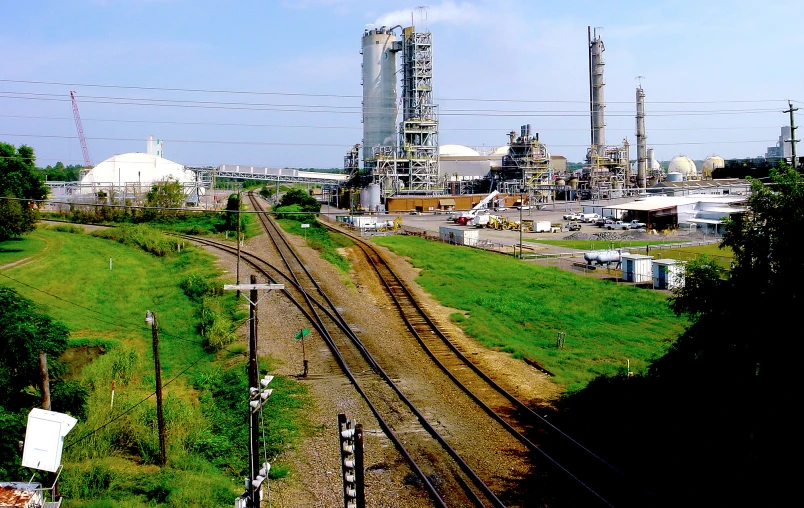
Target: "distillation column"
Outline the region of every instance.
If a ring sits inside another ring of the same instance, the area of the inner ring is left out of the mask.
[[[647,163],[648,165],[645,126],[644,100],[645,96],[644,91],[640,85],[636,90],[636,126],[637,148],[637,187],[643,190],[646,186]]]
[[[592,148],[599,153],[606,144],[605,133],[605,122],[604,111],[605,107],[604,94],[604,68],[603,53],[605,50],[602,39],[595,32],[593,40],[590,27],[589,29],[590,73],[591,95],[591,108]]]

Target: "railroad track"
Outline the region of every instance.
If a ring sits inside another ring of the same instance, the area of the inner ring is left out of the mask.
[[[429,494],[435,506],[505,506],[483,481],[438,432],[433,424],[411,403],[370,355],[354,333],[345,325],[345,321],[333,307],[323,301],[323,297],[308,292],[303,285],[312,285],[309,281],[302,285],[298,281],[298,274],[291,274],[248,251],[240,249],[241,258],[272,283],[285,283],[284,292],[326,342],[336,362],[366,402],[382,429],[406,461],[422,486]],[[237,252],[234,247],[207,239],[184,235],[177,236],[233,254]]]
[[[641,486],[630,482],[623,473],[544,418],[543,416],[508,392],[467,357],[460,346],[456,345],[428,314],[423,306],[371,242],[340,228],[321,222],[330,230],[348,236],[362,251],[374,269],[410,332],[437,366],[484,411],[534,453],[535,460],[550,467],[582,488],[597,502],[609,506],[651,506],[660,503],[655,497]],[[553,457],[561,457],[560,462]]]

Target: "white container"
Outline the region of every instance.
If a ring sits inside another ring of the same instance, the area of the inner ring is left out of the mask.
[[[439,231],[440,239],[444,242],[463,245],[476,246],[478,242],[479,235],[479,231],[475,229],[468,229],[445,226],[440,226]]]
[[[684,277],[683,262],[673,259],[657,259],[652,262],[653,288],[658,289],[675,289],[684,285]]]
[[[351,222],[354,227],[363,229],[366,228],[375,228],[377,221],[375,217],[369,216],[353,216]]]
[[[621,254],[622,277],[624,281],[638,283],[652,282],[652,256],[636,254]]]
[[[536,221],[533,225],[533,232],[550,232],[551,230],[551,222],[549,221]]]

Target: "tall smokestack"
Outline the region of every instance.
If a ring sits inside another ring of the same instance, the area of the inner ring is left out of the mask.
[[[637,148],[637,186],[640,188],[646,188],[647,162],[647,151],[645,127],[645,120],[644,103],[645,93],[640,85],[636,90],[636,126]]]
[[[604,110],[605,106],[604,95],[604,68],[603,53],[605,50],[602,40],[595,30],[594,39],[590,40],[589,46],[590,62],[591,111],[592,145],[599,148],[605,146],[606,142],[605,137],[605,125]]]

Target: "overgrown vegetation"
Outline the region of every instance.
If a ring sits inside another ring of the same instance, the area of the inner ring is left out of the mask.
[[[533,360],[555,375],[555,381],[567,386],[569,392],[576,391],[598,376],[625,372],[628,360],[632,370],[644,371],[650,361],[664,353],[670,343],[683,329],[686,320],[674,317],[667,305],[667,297],[657,293],[580,276],[554,268],[528,264],[497,254],[432,242],[418,238],[398,236],[376,237],[375,242],[409,258],[414,266],[421,269],[417,282],[446,306],[459,309],[464,317],[455,320],[465,331],[486,346]],[[555,341],[559,332],[566,333],[565,346],[559,349]]]
[[[688,263],[684,287],[675,292],[672,310],[690,319],[690,325],[663,356],[652,363],[645,376],[601,378],[563,404],[563,411],[556,415],[560,424],[621,464],[628,473],[641,480],[672,505],[717,506],[780,506],[795,495],[794,468],[779,467],[789,452],[790,441],[797,433],[797,361],[794,343],[801,334],[793,320],[799,310],[802,284],[799,235],[804,227],[804,181],[797,171],[771,171],[770,185],[754,180],[747,212],[728,224],[722,243],[733,251],[735,267],[728,272],[710,259],[704,258]],[[585,424],[593,417],[596,425]]]
[[[19,236],[33,231],[39,215],[33,201],[44,199],[47,195],[47,190],[42,176],[36,171],[34,149],[23,144],[18,148],[13,145],[0,142],[0,241]]]
[[[158,232],[140,225],[120,228],[106,235],[112,242],[98,236],[67,234],[50,229],[32,233],[49,245],[38,261],[3,271],[18,282],[7,283],[40,302],[44,312],[67,325],[73,336],[66,345],[98,350],[94,358],[76,372],[73,386],[57,395],[73,401],[86,394],[86,412],[66,439],[61,489],[72,506],[91,507],[110,506],[228,506],[242,490],[242,478],[247,467],[247,438],[243,438],[247,411],[244,349],[234,343],[214,355],[205,351],[210,345],[199,331],[204,303],[216,304],[220,313],[236,323],[243,315],[234,294],[222,294],[211,256],[200,249],[184,247],[180,253],[159,248]],[[292,381],[278,378],[271,384],[275,392],[267,405],[266,433],[276,439],[268,444],[272,460],[309,429],[301,412],[308,402],[304,388]],[[164,411],[167,425],[168,465],[161,469],[154,465],[159,454],[154,398],[145,399],[153,390],[154,377],[150,349],[150,328],[143,323],[145,308],[158,312],[164,391]],[[0,409],[0,430],[9,443],[0,440],[2,462],[18,465],[20,458],[15,442],[23,437],[24,417],[33,401],[18,413]],[[275,478],[288,472],[280,460],[271,471]],[[38,389],[34,384],[25,390],[35,401]],[[116,386],[113,409],[109,395],[113,380]],[[131,411],[116,421],[110,421],[127,410]],[[107,263],[110,257],[115,260],[112,271]],[[242,314],[233,316],[228,309],[235,309]],[[32,291],[29,286],[38,287],[42,292]],[[28,479],[16,474],[9,478]],[[174,240],[166,240],[175,249]]]

